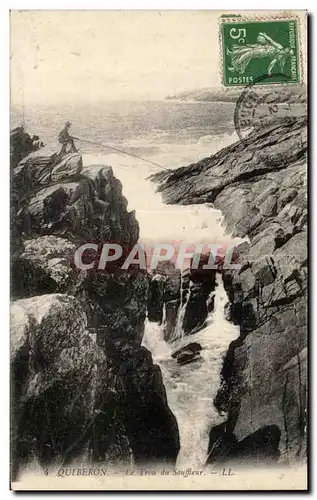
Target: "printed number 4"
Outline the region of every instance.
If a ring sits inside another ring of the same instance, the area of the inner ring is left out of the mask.
[[[229,33],[231,38],[235,40],[239,39],[238,41],[242,43],[244,43],[245,40],[244,39],[246,36],[246,29],[238,28],[240,29],[234,28],[232,28]]]

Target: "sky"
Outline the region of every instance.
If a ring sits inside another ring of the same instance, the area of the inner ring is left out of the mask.
[[[220,86],[218,23],[219,12],[201,11],[67,11],[11,11],[11,105],[53,104],[67,101],[78,102],[98,102],[111,99],[161,99],[167,95],[190,89]]]

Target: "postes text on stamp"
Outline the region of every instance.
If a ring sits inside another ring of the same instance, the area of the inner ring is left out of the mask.
[[[237,17],[232,19],[223,18],[221,25],[222,59],[223,85],[228,86],[243,86],[257,82],[261,85],[269,84],[263,77],[269,77],[270,84],[291,84],[300,82],[300,46],[298,34],[298,22],[296,18],[292,19],[248,20]]]

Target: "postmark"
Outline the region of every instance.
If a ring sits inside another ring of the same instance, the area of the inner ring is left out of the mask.
[[[222,55],[222,80],[225,87],[252,85],[257,81],[260,86],[268,84],[267,80],[261,77],[269,77],[269,84],[295,84],[300,83],[301,77],[300,45],[299,34],[299,22],[296,17],[287,19],[245,19],[239,16],[232,18],[222,17],[220,25],[220,32]]]
[[[235,129],[240,139],[243,139],[253,131],[258,131],[273,124],[282,123],[285,119],[292,118],[300,118],[306,116],[307,112],[306,94],[306,90],[304,86],[292,87],[285,85],[274,86],[270,87],[273,77],[264,76],[256,79],[253,83],[246,86],[239,97],[236,104],[234,114],[234,119]],[[263,88],[258,85],[266,85],[269,87]],[[284,74],[279,74],[280,78],[284,78]]]

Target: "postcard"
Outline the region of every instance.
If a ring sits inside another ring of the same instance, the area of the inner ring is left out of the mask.
[[[12,490],[195,491],[302,491],[307,489],[307,94],[307,11],[207,11],[13,10],[10,14],[10,53],[11,327],[11,385],[11,486]]]

